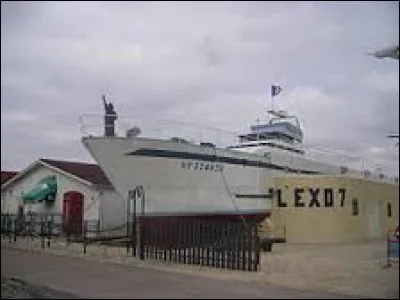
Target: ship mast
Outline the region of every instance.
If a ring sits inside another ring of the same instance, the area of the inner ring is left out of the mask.
[[[270,109],[266,111],[269,112],[267,113],[277,118],[285,118],[287,117],[287,113],[285,111],[281,110],[279,111],[274,109],[274,97],[275,97],[282,92],[282,87],[279,85],[271,85],[270,104]]]

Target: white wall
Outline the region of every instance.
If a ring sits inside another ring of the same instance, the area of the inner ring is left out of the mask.
[[[99,192],[77,180],[44,166],[39,166],[6,188],[2,191],[2,213],[17,213],[19,204],[23,202],[16,199],[36,186],[38,181],[49,175],[55,175],[56,177],[58,190],[54,204],[50,206],[45,203],[45,201],[38,203],[24,204],[24,212],[51,213],[59,214],[62,213],[63,199],[64,193],[73,190],[81,192],[84,196],[84,219],[98,219],[99,215],[99,207],[98,203],[99,197]]]
[[[3,192],[2,190],[1,195],[1,214],[7,213],[6,212],[7,203],[6,198],[7,192],[5,191]]]
[[[106,231],[107,235],[122,235],[126,234],[126,229],[125,225],[126,219],[126,205],[125,200],[121,198],[114,189],[107,189],[103,191],[100,200],[100,207],[99,211],[101,223],[101,230],[108,230],[116,227],[125,226],[119,229],[107,232]]]

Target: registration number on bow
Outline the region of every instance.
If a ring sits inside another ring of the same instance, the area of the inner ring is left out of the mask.
[[[197,171],[203,171],[222,172],[223,170],[223,165],[219,163],[197,162],[199,161],[181,161],[181,168],[186,170]]]

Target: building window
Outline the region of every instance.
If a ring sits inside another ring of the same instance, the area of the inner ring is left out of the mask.
[[[387,203],[387,215],[388,217],[392,217],[392,208],[391,203]]]
[[[344,174],[348,172],[348,167],[345,166],[341,166],[340,168],[341,174]]]
[[[24,208],[21,204],[19,207],[18,205],[18,216],[21,217],[24,215]]]
[[[359,210],[358,199],[354,198],[352,200],[352,214],[353,216],[357,216],[359,214]]]

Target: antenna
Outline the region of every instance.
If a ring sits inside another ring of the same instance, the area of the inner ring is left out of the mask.
[[[269,112],[268,113],[275,116],[280,118],[284,118],[288,116],[286,111],[280,110],[281,111],[276,111],[272,109],[267,111]]]

